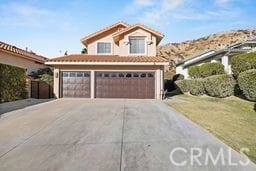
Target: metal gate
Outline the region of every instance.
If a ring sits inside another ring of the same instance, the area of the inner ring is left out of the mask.
[[[47,83],[42,81],[31,81],[31,98],[44,99],[53,98],[54,96],[53,91],[53,87]]]

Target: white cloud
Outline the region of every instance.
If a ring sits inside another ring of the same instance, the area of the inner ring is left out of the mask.
[[[225,4],[230,2],[232,0],[215,0],[215,3],[218,4]]]
[[[184,0],[151,0],[146,2],[140,3],[137,2],[138,0],[135,0],[131,6],[130,7],[131,11],[134,13],[138,12],[141,13],[138,17],[138,20],[141,22],[148,24],[159,26],[159,27],[168,24],[168,22],[167,20],[171,13],[172,12],[176,10],[177,8],[183,4]]]
[[[239,9],[228,8],[228,6],[222,7],[223,6],[214,7],[210,3],[206,8],[202,5],[201,0],[157,0],[159,1],[153,0],[134,0],[132,4],[128,5],[132,12],[126,14],[132,15],[138,20],[143,23],[156,26],[157,27],[164,27],[170,23],[174,20],[211,20],[220,18],[233,18],[239,15]],[[227,3],[232,0],[214,0],[213,3]]]
[[[154,0],[134,0],[134,4],[140,6],[149,6],[153,4],[154,2]]]

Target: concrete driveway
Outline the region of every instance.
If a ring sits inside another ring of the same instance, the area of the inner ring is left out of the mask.
[[[153,100],[126,100],[122,99],[110,100],[62,99],[53,101],[29,107],[2,115],[0,119],[0,170],[107,170],[111,171],[118,170],[155,170],[159,171],[164,170],[221,170],[225,171],[244,170],[255,170],[256,168],[251,162],[248,166],[236,165],[239,161],[246,161],[244,157],[231,149],[231,153],[228,147],[217,139],[178,113],[171,109],[162,102]],[[215,167],[212,161],[205,165],[207,148],[210,151],[215,159],[221,148],[223,151],[223,161],[219,160]],[[199,155],[197,161],[191,158],[191,150],[193,155]],[[231,154],[231,167],[229,163],[229,151]],[[177,166],[177,164],[184,164],[184,166]]]

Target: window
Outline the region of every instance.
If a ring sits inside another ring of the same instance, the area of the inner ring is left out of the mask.
[[[77,72],[77,77],[83,77],[83,73],[81,72]]]
[[[131,77],[132,76],[129,72],[128,74],[127,72],[126,77]]]
[[[68,72],[63,72],[63,77],[68,77]]]
[[[85,72],[84,75],[84,77],[90,77],[90,74]]]
[[[102,77],[102,73],[96,73],[96,77]]]
[[[130,54],[145,54],[145,38],[143,37],[131,37],[130,40]]]
[[[124,77],[124,74],[123,73],[119,73],[118,77],[119,76],[120,77]]]
[[[111,54],[111,43],[109,42],[98,42],[97,45],[97,53],[100,54]]]
[[[138,73],[134,73],[133,76],[134,77],[139,77],[139,74]]]
[[[110,74],[106,73],[105,72],[104,77],[109,77],[109,75]]]
[[[117,74],[116,73],[112,73],[111,76],[112,77],[117,77]]]
[[[76,77],[76,73],[74,72],[70,72],[69,75],[69,77]]]
[[[143,73],[139,76],[142,78],[146,77],[146,75],[147,74]]]
[[[154,74],[150,73],[148,73],[148,77],[154,77]]]

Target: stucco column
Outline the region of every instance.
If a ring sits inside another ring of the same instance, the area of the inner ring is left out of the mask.
[[[162,97],[164,90],[164,66],[161,66],[160,75],[160,86],[161,84],[160,89],[160,98],[162,101]]]
[[[229,60],[228,62],[229,58],[228,56],[223,56],[221,59],[222,64],[224,65],[225,70],[229,75],[231,72],[229,68]]]
[[[161,69],[160,68],[156,70],[156,85],[155,89],[156,93],[155,92],[156,96],[156,99],[160,100],[161,98]]]
[[[59,86],[60,82],[59,84],[60,76],[60,72],[59,68],[54,68],[53,76],[54,78],[53,92],[56,98],[57,98],[61,97],[59,95],[59,90],[60,84]]]
[[[91,70],[91,78],[90,83],[91,89],[90,87],[91,91],[91,99],[94,99],[95,97],[95,71],[93,70]]]

